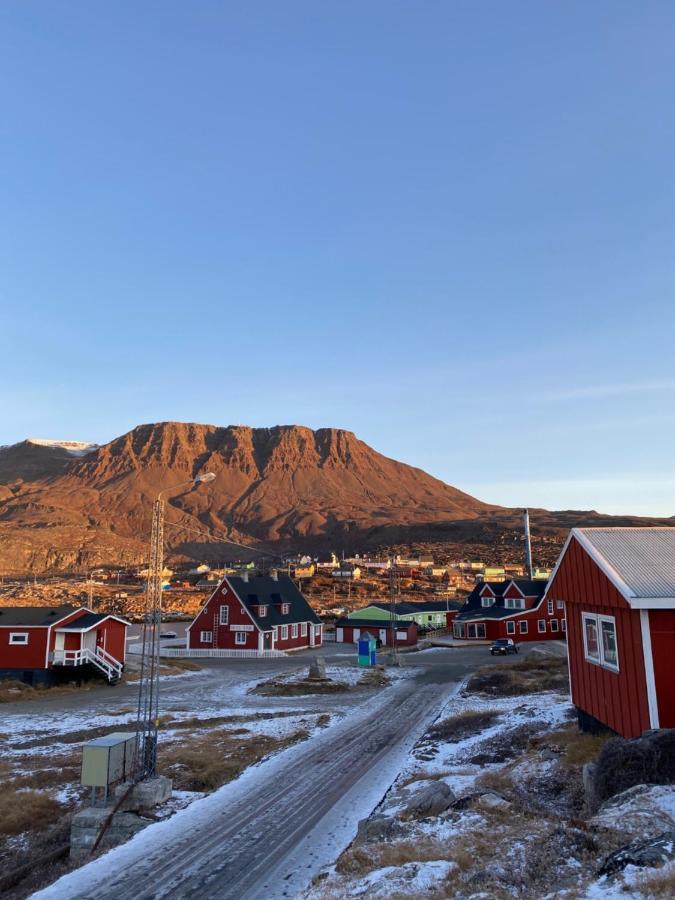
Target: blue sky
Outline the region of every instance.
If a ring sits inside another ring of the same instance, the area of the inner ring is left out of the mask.
[[[288,423],[348,428],[376,448],[495,503],[675,515],[675,353],[675,163],[675,8],[670,2],[491,2],[364,0],[249,2],[4,0],[0,16],[0,444],[30,436],[106,441],[142,422],[170,419],[255,426]]]

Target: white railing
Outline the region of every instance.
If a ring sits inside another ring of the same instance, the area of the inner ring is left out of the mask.
[[[278,650],[261,650],[209,649],[188,649],[166,648],[162,647],[160,653],[161,657],[204,658],[278,658],[287,656],[286,652]]]
[[[55,650],[53,654],[53,661],[54,665],[75,666],[84,665],[89,663],[95,665],[108,679],[119,678],[123,667],[119,661],[101,647],[97,647],[95,651],[85,648],[74,650]]]

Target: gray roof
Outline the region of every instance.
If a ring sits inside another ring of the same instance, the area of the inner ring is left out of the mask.
[[[0,608],[0,627],[5,626],[14,627],[19,626],[30,627],[51,625],[59,621],[79,608],[69,605],[63,605],[56,607],[10,607]]]
[[[252,576],[247,579],[236,576],[225,576],[227,580],[259,628],[264,631],[269,631],[273,626],[306,622],[321,624],[321,620],[292,580],[286,575],[279,574],[276,580],[270,576]],[[263,618],[257,614],[256,610],[259,605],[267,606],[267,614]],[[281,614],[281,603],[289,604],[289,613]]]
[[[68,623],[65,627],[65,629],[86,631],[103,620],[110,617],[106,614],[100,614],[89,612]]]
[[[661,527],[587,528],[574,529],[572,533],[623,593],[636,598],[675,598],[675,527]]]

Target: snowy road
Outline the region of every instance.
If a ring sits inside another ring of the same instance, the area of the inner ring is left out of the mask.
[[[447,651],[441,654],[419,655],[404,677],[371,698],[353,713],[307,741],[247,770],[239,779],[175,815],[172,819],[153,825],[126,844],[57,882],[36,896],[72,900],[175,898],[278,898],[295,896],[321,867],[335,858],[354,834],[356,822],[374,808],[396,776],[407,752],[426,726],[437,715],[460,680],[484,661],[471,651]]]

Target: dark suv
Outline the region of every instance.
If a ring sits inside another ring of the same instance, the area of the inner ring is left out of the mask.
[[[493,655],[497,654],[506,655],[510,653],[518,653],[518,648],[514,641],[510,639],[498,639],[494,641],[490,647],[490,654]]]

